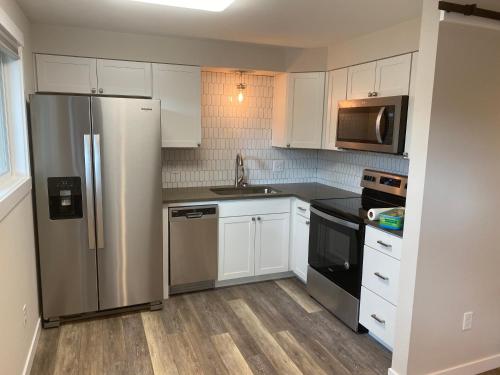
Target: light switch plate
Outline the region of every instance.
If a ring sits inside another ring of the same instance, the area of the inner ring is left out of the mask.
[[[472,329],[473,313],[474,312],[466,312],[465,314],[464,312],[463,323],[463,328],[462,326],[463,331],[469,330]]]
[[[273,172],[282,172],[284,169],[284,160],[274,160],[273,163]]]

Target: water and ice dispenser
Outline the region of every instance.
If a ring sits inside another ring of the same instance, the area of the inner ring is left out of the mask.
[[[49,200],[49,214],[51,220],[61,220],[79,218],[83,218],[82,203],[81,177],[50,177],[47,179]]]

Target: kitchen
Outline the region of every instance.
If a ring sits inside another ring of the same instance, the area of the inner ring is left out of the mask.
[[[299,22],[294,28],[283,21],[288,37],[267,31],[247,36],[254,26],[242,23],[230,41],[222,24],[212,20],[222,16],[229,25],[243,14],[260,15],[265,6],[237,0],[221,13],[184,9],[126,0],[87,6],[73,0],[74,9],[54,0],[49,5],[29,0],[5,2],[23,28],[10,32],[22,52],[31,160],[24,162],[24,173],[33,176],[33,213],[20,220],[33,223],[30,235],[12,241],[17,208],[7,211],[2,237],[25,248],[25,262],[36,271],[22,279],[31,302],[13,295],[13,308],[4,307],[12,322],[8,335],[23,337],[16,347],[1,349],[6,373],[481,373],[499,367],[497,348],[484,328],[490,317],[484,301],[499,283],[496,280],[482,293],[464,294],[454,311],[442,317],[450,321],[437,340],[451,347],[438,359],[420,346],[434,322],[423,308],[433,301],[436,319],[446,298],[436,304],[437,290],[448,287],[446,282],[433,291],[427,275],[453,276],[464,265],[450,261],[449,269],[441,274],[427,253],[446,238],[460,248],[446,230],[456,218],[440,223],[443,233],[435,233],[436,214],[425,202],[438,182],[445,186],[459,178],[453,173],[469,173],[452,143],[462,141],[460,132],[450,138],[450,148],[437,159],[431,118],[449,103],[438,100],[461,70],[470,71],[477,66],[487,75],[494,69],[467,58],[450,73],[443,66],[449,57],[461,53],[442,41],[470,35],[470,47],[495,60],[497,51],[475,44],[478,35],[495,41],[496,21],[475,15],[478,9],[427,1],[398,8],[397,21],[387,16],[362,26],[363,32],[339,20],[360,5],[318,4],[309,14],[319,14],[330,6],[342,10],[328,35]],[[119,9],[130,16],[137,12],[135,26],[125,27],[118,19],[101,17]],[[449,199],[459,199],[473,184],[449,190]],[[484,102],[484,124],[491,123],[496,108]],[[480,337],[484,345],[465,357],[461,354]],[[386,208],[374,221],[367,220],[369,209]],[[289,7],[287,16],[306,11],[299,3]],[[481,150],[467,156],[487,166]],[[477,133],[478,142],[491,142],[487,130]],[[30,190],[22,195],[23,209],[29,211]],[[496,179],[479,169],[474,178]],[[373,48],[377,41],[385,40],[384,48]],[[484,87],[492,96],[498,93],[494,87]],[[469,274],[468,281],[483,284]],[[164,26],[153,21],[170,19]]]

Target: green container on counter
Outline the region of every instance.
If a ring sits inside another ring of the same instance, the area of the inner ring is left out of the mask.
[[[404,223],[404,210],[400,209],[394,209],[389,211],[382,213],[379,218],[379,223],[380,227],[387,229],[394,230],[402,230]]]

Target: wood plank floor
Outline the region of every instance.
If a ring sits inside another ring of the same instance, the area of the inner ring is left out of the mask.
[[[240,375],[253,374],[381,374],[386,375],[392,355],[368,336],[355,334],[308,296],[302,284],[296,278],[223,288],[214,290],[175,296],[166,301],[163,311],[135,313],[62,325],[59,329],[42,330],[31,374],[35,375],[70,374],[135,374],[236,374]]]

